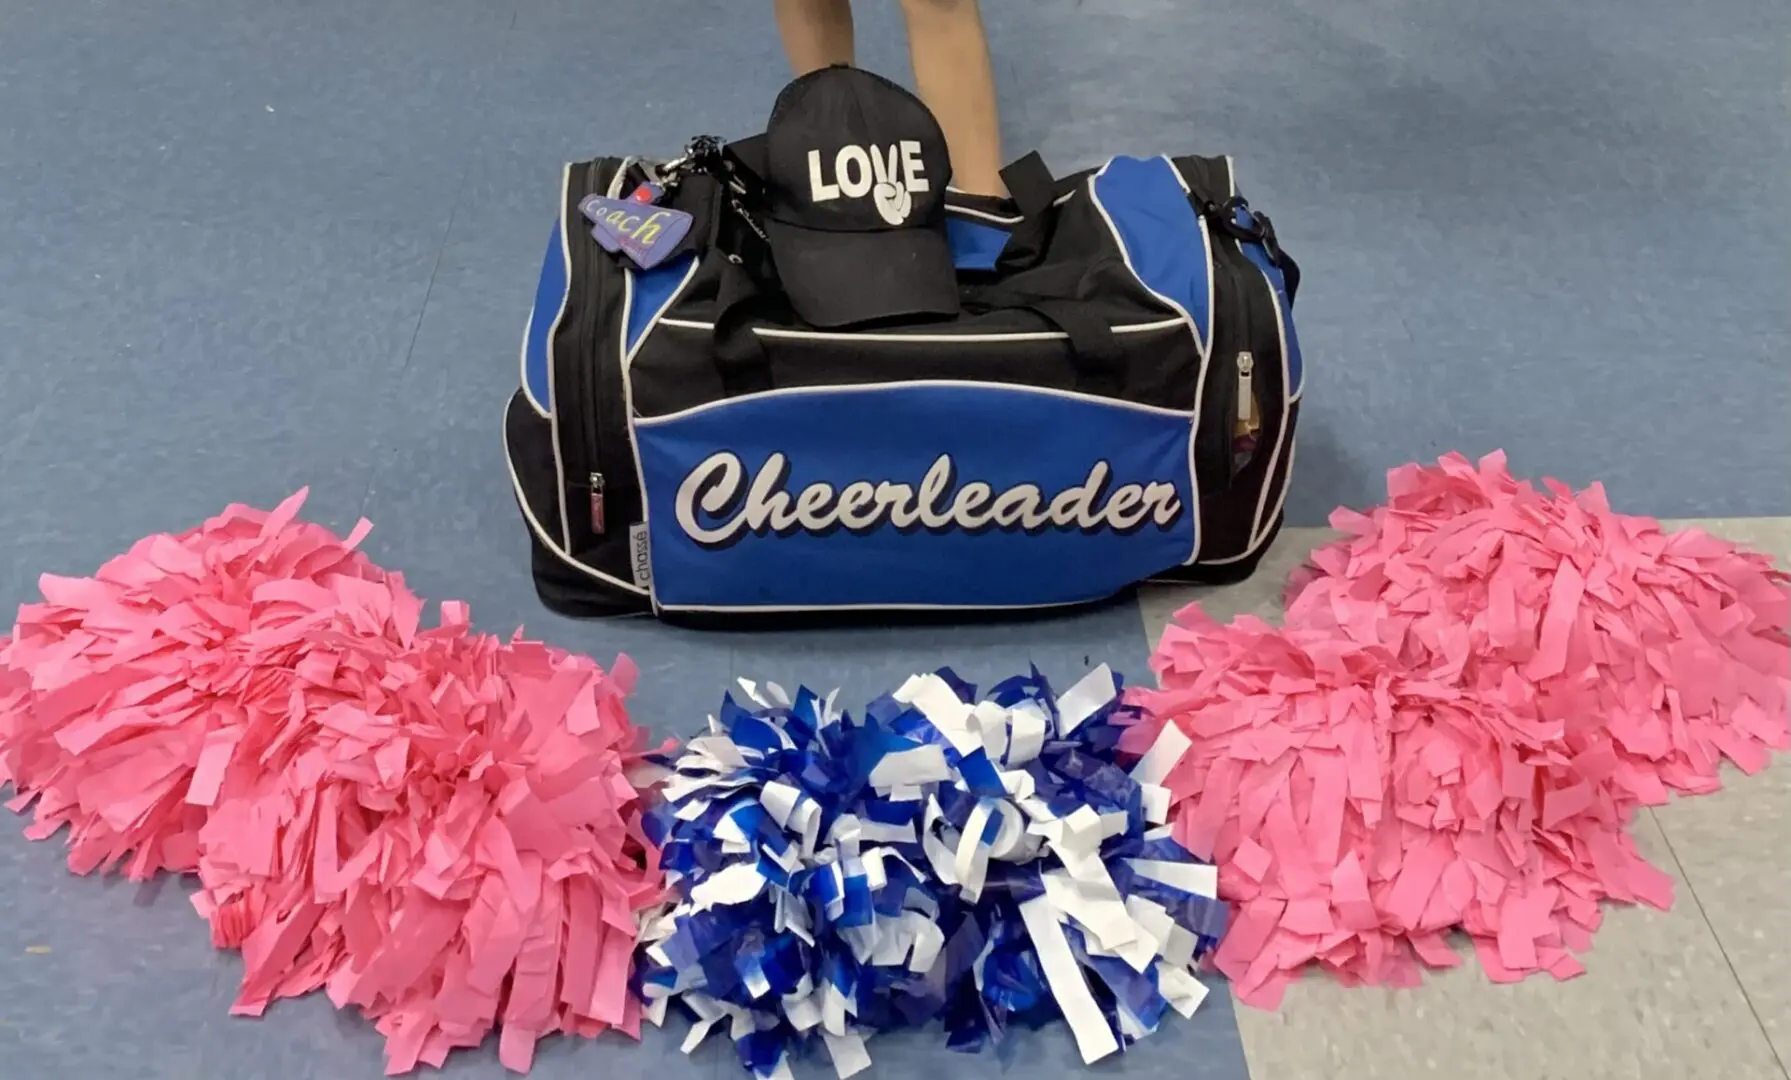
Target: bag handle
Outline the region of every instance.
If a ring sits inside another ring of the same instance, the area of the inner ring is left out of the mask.
[[[1043,260],[1049,243],[1057,182],[1040,154],[1034,150],[1005,167],[1000,174],[1021,220],[1010,231],[1008,240],[997,259],[996,268],[1002,272],[1018,272],[1036,266]]]
[[[1013,306],[1035,314],[1050,326],[1067,336],[1076,377],[1075,390],[1103,396],[1118,395],[1125,383],[1124,355],[1109,325],[1082,305],[1069,300],[1036,300]]]
[[[762,291],[741,263],[729,257],[722,273],[718,297],[719,309],[713,325],[711,343],[725,396],[729,398],[766,391],[773,388],[769,357],[763,343],[753,329],[755,322],[773,315],[786,303],[780,297]]]
[[[1037,151],[1032,151],[1002,169],[1000,175],[1018,212],[1025,218],[1040,218],[1049,212],[1055,197],[1055,178]]]

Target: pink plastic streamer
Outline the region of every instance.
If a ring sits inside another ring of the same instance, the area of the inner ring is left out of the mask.
[[[1303,965],[1318,962],[1347,983],[1415,984],[1422,965],[1445,968],[1458,962],[1446,935],[1465,931],[1488,977],[1509,982],[1541,970],[1563,979],[1578,974],[1604,899],[1668,907],[1673,879],[1643,860],[1625,829],[1637,806],[1719,787],[1722,758],[1752,774],[1791,742],[1787,579],[1768,559],[1696,530],[1668,534],[1655,520],[1612,513],[1598,485],[1577,494],[1551,481],[1542,491],[1512,478],[1500,453],[1474,464],[1459,456],[1390,473],[1388,506],[1332,517],[1347,538],[1317,551],[1291,584],[1284,628],[1247,618],[1222,626],[1192,607],[1178,614],[1153,659],[1161,688],[1138,693],[1156,721],[1133,736],[1140,747],[1165,723],[1176,723],[1193,743],[1169,778],[1178,841],[1221,865],[1221,895],[1236,905],[1236,919],[1216,958],[1245,1002],[1272,1008]]]
[[[119,869],[137,881],[163,870],[198,874],[195,906],[210,923],[214,945],[241,949],[246,969],[235,1012],[258,1016],[272,1001],[324,987],[338,1007],[358,1006],[387,1037],[390,1074],[442,1063],[452,1048],[477,1045],[497,1026],[505,1065],[526,1071],[538,1039],[555,1030],[590,1036],[611,1026],[638,1034],[639,1009],[625,985],[638,911],[661,895],[657,856],[641,832],[639,798],[627,772],[639,762],[641,738],[623,708],[636,671],[625,657],[608,674],[591,661],[518,638],[509,642],[472,632],[464,603],[443,604],[441,626],[421,628],[422,601],[354,549],[370,528],[364,520],[347,541],[297,518],[304,491],[269,514],[235,505],[190,533],[149,537],[87,579],[42,578],[43,602],[22,607],[11,638],[0,640],[0,779],[19,790],[11,809],[36,808],[28,835],[41,840],[68,826],[71,871]]]

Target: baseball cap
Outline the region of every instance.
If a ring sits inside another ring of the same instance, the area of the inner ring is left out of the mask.
[[[937,121],[921,101],[888,79],[854,68],[835,65],[798,78],[779,95],[765,134],[766,233],[778,275],[797,315],[816,327],[831,328],[900,317],[956,315],[959,310],[958,285],[945,229],[945,193],[952,173],[946,143]]]

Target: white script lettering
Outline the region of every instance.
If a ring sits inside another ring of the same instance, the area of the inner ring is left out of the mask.
[[[1096,460],[1081,483],[1048,495],[1036,484],[1023,483],[998,491],[982,480],[957,484],[956,465],[949,455],[939,455],[916,486],[888,481],[855,480],[839,488],[818,480],[793,493],[785,486],[791,469],[787,456],[774,452],[753,476],[738,456],[724,450],[709,456],[687,474],[676,493],[674,511],[679,527],[699,545],[724,548],[750,535],[828,534],[836,530],[865,535],[887,525],[901,532],[919,527],[936,532],[959,530],[973,533],[993,529],[1034,533],[1051,529],[1128,534],[1150,524],[1166,530],[1180,518],[1185,508],[1173,484],[1159,481],[1111,486],[1111,466]]]

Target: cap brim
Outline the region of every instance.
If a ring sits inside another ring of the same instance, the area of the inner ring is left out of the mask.
[[[777,220],[766,220],[764,224],[779,278],[796,314],[816,328],[831,329],[871,322],[918,316],[950,317],[959,314],[959,291],[949,243],[941,230],[920,227],[871,232],[833,232],[807,229]]]

